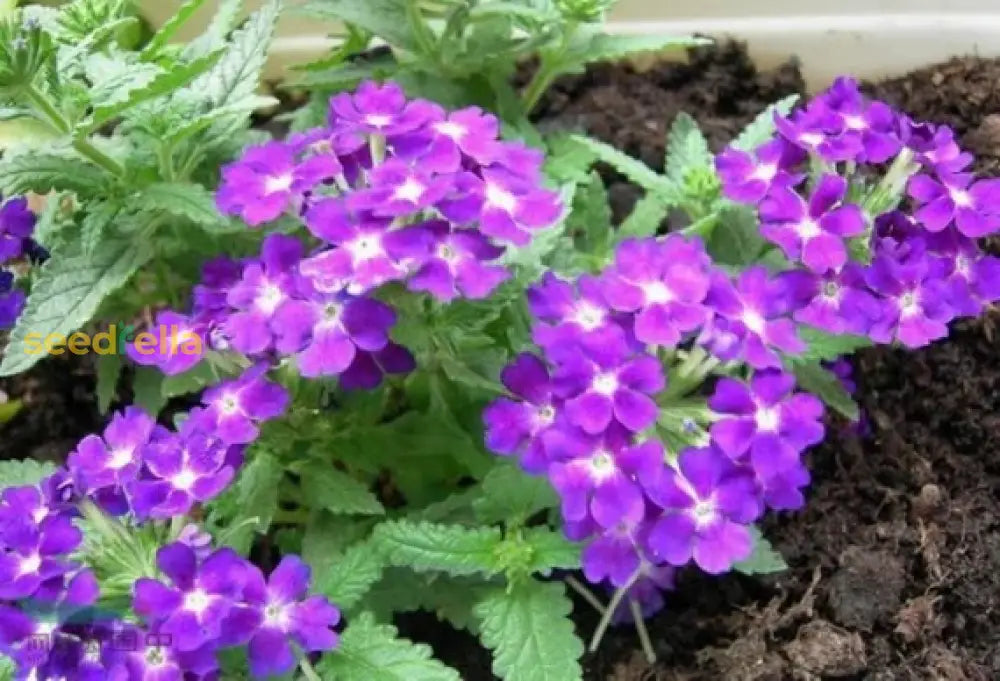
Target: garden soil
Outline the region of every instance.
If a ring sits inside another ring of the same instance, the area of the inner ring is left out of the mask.
[[[994,681],[1000,678],[1000,327],[1000,312],[983,319],[956,325],[950,339],[916,353],[877,348],[858,354],[859,398],[869,418],[871,435],[862,441],[831,422],[829,440],[809,455],[814,478],[805,512],[769,517],[763,530],[790,564],[789,571],[765,578],[713,577],[684,572],[664,611],[648,623],[659,661],[651,666],[644,659],[629,628],[614,630],[597,654],[585,656],[586,681]],[[640,71],[628,67],[598,66],[583,75],[562,80],[538,108],[540,125],[586,131],[662,169],[665,132],[679,110],[694,115],[717,150],[771,101],[804,89],[794,61],[772,72],[757,72],[741,46],[727,45],[694,52],[687,64],[662,64]],[[978,171],[1000,176],[1000,62],[965,57],[872,86],[868,90],[918,118],[951,124],[978,158]],[[30,407],[0,431],[0,457],[59,458],[79,437],[100,425],[93,403],[93,371],[66,361],[47,360],[22,378],[0,380],[0,388]],[[398,620],[403,634],[428,643],[468,681],[492,681],[488,655],[469,634],[454,631],[429,615],[407,615]],[[609,171],[606,175],[618,217],[626,214],[640,192]],[[575,610],[580,633],[587,638],[596,624],[596,614],[580,601]]]

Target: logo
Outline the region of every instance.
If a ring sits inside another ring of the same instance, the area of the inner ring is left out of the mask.
[[[133,352],[145,356],[159,355],[169,358],[178,354],[201,355],[204,349],[202,339],[198,334],[177,325],[157,325],[150,330],[134,334],[135,327],[127,324],[111,324],[107,330],[92,335],[78,331],[69,335],[32,332],[27,334],[24,341],[24,352],[29,355],[62,355],[68,353],[76,355],[96,354],[101,355],[123,355],[130,344],[134,345]]]

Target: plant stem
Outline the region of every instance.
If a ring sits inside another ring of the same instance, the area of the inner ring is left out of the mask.
[[[605,607],[591,590],[578,581],[575,577],[569,575],[564,578],[565,583],[574,591],[598,611],[599,614],[603,616],[606,611]]]
[[[86,137],[81,137],[73,140],[73,148],[79,153],[97,165],[103,168],[116,177],[121,177],[125,175],[125,168],[118,162],[97,148]]]
[[[300,652],[299,657],[299,666],[304,677],[309,681],[323,681],[315,669],[310,662],[306,654]]]
[[[637,570],[632,576],[626,584],[615,592],[604,613],[595,631],[590,643],[589,652],[594,653],[599,646],[610,624],[612,618],[631,588],[637,581],[641,575],[641,570]]]
[[[569,22],[566,27],[560,44],[553,53],[547,54],[543,52],[538,69],[522,95],[522,104],[525,115],[529,115],[537,105],[542,97],[559,74],[559,70],[557,66],[564,56],[578,27],[577,22]]]
[[[639,602],[635,598],[629,597],[629,603],[630,609],[634,620],[638,636],[647,661],[651,665],[655,664],[656,660],[656,655],[649,636]]]

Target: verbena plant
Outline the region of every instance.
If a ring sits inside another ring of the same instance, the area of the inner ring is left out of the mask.
[[[397,613],[424,609],[477,636],[493,653],[495,674],[508,681],[578,681],[585,644],[574,630],[568,587],[599,612],[599,626],[586,637],[594,650],[611,624],[632,624],[650,660],[655,654],[643,621],[664,606],[678,570],[772,572],[784,564],[753,526],[767,510],[800,509],[810,478],[802,453],[824,438],[824,403],[851,421],[860,417],[840,357],[872,342],[917,347],[947,335],[947,323],[1000,299],[1000,259],[982,254],[975,240],[1000,228],[1000,185],[964,173],[970,162],[949,129],[912,121],[842,80],[792,115],[788,100],[767,111],[716,158],[689,116],[674,121],[663,176],[593,139],[562,137],[549,158],[519,142],[500,141],[498,118],[479,109],[448,110],[373,81],[331,99],[327,125],[280,141],[254,145],[222,169],[216,208],[261,238],[258,254],[210,260],[185,307],[160,310],[156,322],[197,343],[130,347],[128,355],[200,404],[161,423],[140,407],[117,412],[103,433],[85,436],[58,471],[28,461],[1,464],[0,647],[23,678],[200,679],[262,677],[345,681],[458,680],[427,648],[398,637],[390,619]],[[623,224],[613,228],[601,180],[588,170],[595,161],[610,163],[648,192]],[[667,235],[660,231],[669,210],[687,216],[687,226]],[[19,255],[32,245],[24,227],[11,235]]]

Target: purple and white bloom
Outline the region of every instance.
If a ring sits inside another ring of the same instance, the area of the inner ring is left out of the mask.
[[[452,186],[449,178],[431,174],[410,165],[402,160],[391,158],[369,172],[368,187],[350,194],[346,201],[353,211],[370,211],[378,217],[396,218],[410,216],[429,208],[448,194]]]
[[[421,165],[442,172],[457,172],[462,169],[464,160],[468,159],[479,164],[488,164],[493,156],[500,130],[500,125],[497,118],[477,107],[470,107],[452,112],[446,116],[443,114],[429,126],[434,135],[428,147],[420,160]]]
[[[191,651],[181,651],[174,644],[173,636],[156,628],[143,630],[131,625],[125,625],[113,632],[109,647],[111,651],[108,664],[110,672],[102,678],[111,681],[186,681],[190,679],[218,679],[218,663],[214,641]]]
[[[882,313],[868,334],[877,343],[891,343],[894,339],[911,348],[921,347],[948,335],[947,323],[954,319],[954,312],[949,304],[949,288],[945,282],[940,262],[927,255],[922,242],[912,241],[903,248],[880,248],[866,274],[867,283],[882,303]]]
[[[658,409],[652,397],[665,387],[666,381],[660,362],[654,356],[646,354],[625,354],[620,347],[610,347],[605,349],[585,351],[563,358],[556,367],[553,377],[556,395],[566,400],[564,406],[569,422],[590,434],[601,434],[615,421],[634,432],[639,432],[652,425],[656,420]]]
[[[806,274],[800,270],[781,274],[798,300],[794,307],[795,320],[833,334],[847,333],[865,335],[874,321],[881,315],[881,306],[868,289],[863,266],[849,261],[839,272],[829,272],[820,277],[809,275],[805,277],[795,275]]]
[[[338,153],[353,151],[365,144],[367,134],[388,137],[412,133],[434,119],[439,113],[439,108],[424,100],[407,101],[405,94],[397,84],[391,82],[380,85],[372,81],[364,81],[354,93],[340,93],[330,99],[329,125],[333,129]]]
[[[929,247],[934,254],[944,258],[948,272],[944,281],[949,290],[948,302],[957,316],[978,316],[986,306],[1000,299],[1000,258],[984,254],[974,240],[963,236],[953,229],[929,235]]]
[[[751,153],[731,147],[725,150],[715,158],[715,166],[721,180],[723,195],[734,201],[749,204],[756,204],[774,187],[794,187],[802,180],[801,174],[793,173],[793,169],[806,157],[799,147],[790,144],[782,138],[777,138],[760,146]]]
[[[680,567],[693,560],[701,569],[710,574],[720,574],[729,570],[733,564],[749,557],[752,551],[752,540],[747,526],[759,517],[763,509],[752,477],[736,468],[726,455],[711,447],[699,449],[686,449],[679,455],[676,470],[665,470],[662,475],[647,484],[647,492],[651,500],[665,511],[649,532],[647,542],[650,553],[658,560]]]
[[[765,480],[758,480],[764,502],[768,508],[778,511],[794,511],[802,509],[805,505],[805,497],[803,491],[811,481],[811,476],[808,468],[801,463]]]
[[[218,326],[227,318],[230,309],[227,299],[228,292],[242,277],[243,264],[224,256],[207,261],[202,268],[201,282],[194,287],[192,297],[192,318],[203,324],[213,327]]]
[[[777,370],[756,371],[749,384],[728,378],[720,378],[708,403],[710,408],[722,417],[711,426],[710,432],[713,443],[733,460],[740,463],[748,460],[760,479],[767,480],[800,464],[800,453],[805,449],[822,441],[824,429],[821,419],[824,411],[822,402],[812,394],[795,392],[795,379],[793,375]]]
[[[644,519],[634,523],[621,523],[598,534],[584,547],[581,557],[582,569],[587,580],[594,584],[599,584],[605,580],[617,589],[625,586],[643,566],[645,559],[643,547],[645,534],[648,533],[649,523]],[[572,540],[580,541],[590,536],[598,529],[594,525],[594,521],[589,518],[582,523],[565,522],[567,536]]]
[[[227,445],[249,444],[259,437],[259,423],[279,417],[285,410],[289,402],[289,395],[283,387],[264,378],[268,368],[266,364],[257,364],[237,379],[222,383],[207,390],[202,399],[206,406],[205,417],[212,425],[210,432]]]
[[[271,234],[264,240],[259,261],[253,261],[245,266],[240,281],[230,287],[226,297],[229,305],[234,309],[222,326],[234,349],[245,354],[259,354],[269,349],[275,340],[270,323],[276,312],[289,297],[294,285],[294,272],[302,258],[303,246],[297,239],[279,234]]]
[[[575,354],[579,345],[595,350],[610,347],[620,347],[624,349],[627,343],[625,331],[618,321],[606,298],[601,280],[589,275],[580,276],[574,284],[561,279],[549,270],[540,281],[529,287],[526,296],[531,314],[538,321],[532,325],[532,335],[534,342],[552,358]]]
[[[224,635],[223,627],[227,617],[241,597],[243,587],[254,568],[231,549],[225,548],[217,550],[199,564],[194,550],[185,544],[177,542],[161,547],[157,553],[157,567],[170,581],[170,586],[154,579],[140,578],[134,586],[133,611],[157,628],[158,632],[169,636],[172,648],[182,652],[195,651],[220,639]]]
[[[508,279],[510,274],[507,269],[497,264],[488,264],[503,254],[504,249],[493,245],[486,236],[473,229],[455,229],[447,221],[435,220],[410,229],[422,230],[428,237],[428,253],[414,264],[414,272],[406,284],[411,291],[426,291],[442,302],[449,302],[460,295],[470,299],[482,299],[488,297],[500,284]]]
[[[793,322],[787,318],[790,294],[786,282],[779,278],[771,278],[764,266],[752,266],[740,274],[734,285],[722,271],[712,276],[712,285],[705,303],[716,311],[716,317],[704,328],[697,341],[721,359],[730,360],[741,357],[756,369],[780,366],[781,362],[775,350],[795,355],[805,350],[805,345],[798,336]]]
[[[377,388],[385,375],[402,375],[412,372],[416,367],[416,361],[412,354],[405,348],[390,341],[383,349],[373,352],[358,350],[351,365],[339,376],[339,387],[345,390],[371,390]]]
[[[133,342],[127,346],[126,351],[130,359],[142,366],[157,366],[165,375],[176,375],[189,370],[200,362],[207,347],[207,340],[204,326],[195,322],[187,316],[168,310],[157,313],[156,322],[146,333],[145,341],[151,337],[153,342]]]
[[[5,549],[0,555],[0,600],[17,600],[32,596],[45,583],[58,578],[74,570],[75,564],[69,561],[68,556],[82,543],[82,534],[67,515],[53,515],[36,524],[28,518],[6,524],[0,533],[0,545]]]
[[[620,431],[610,431],[599,437],[592,438],[585,450],[571,460],[551,464],[548,474],[552,484],[561,497],[563,518],[571,522],[580,522],[590,515],[601,528],[610,529],[622,524],[632,525],[641,521],[645,515],[646,504],[640,480],[656,475],[663,464],[665,454],[661,444],[653,440],[629,447],[627,435]]]
[[[247,224],[255,227],[277,219],[290,207],[295,207],[302,199],[302,195],[323,181],[338,176],[342,171],[336,157],[328,155],[317,156],[299,165],[291,147],[281,142],[273,141],[246,150],[240,159],[223,167],[221,184],[216,195],[216,203],[222,214],[239,215]]]
[[[384,303],[373,298],[352,296],[342,293],[308,292],[308,284],[303,284],[302,293],[308,296],[304,299],[289,300],[275,313],[275,328],[278,334],[276,345],[278,351],[287,355],[295,355],[299,372],[306,377],[332,376],[344,373],[351,365],[359,351],[376,352],[385,348],[389,341],[389,331],[396,321],[395,311]]]
[[[25,254],[36,223],[36,215],[29,209],[27,199],[23,197],[13,197],[6,201],[0,208],[0,264],[20,257]]]
[[[69,455],[67,465],[81,491],[88,494],[106,490],[114,497],[126,485],[136,479],[142,464],[142,450],[149,442],[154,430],[155,422],[149,414],[137,407],[128,407],[123,411],[115,414],[101,437],[93,434],[85,436],[78,444],[76,450]],[[115,508],[123,512],[128,509]]]
[[[916,153],[916,160],[926,168],[938,174],[950,175],[961,172],[971,164],[974,159],[973,155],[962,150],[955,138],[954,130],[948,126],[928,123],[916,123],[904,115],[902,118],[906,135],[905,145]]]
[[[884,163],[897,154],[902,146],[899,119],[895,112],[883,102],[868,100],[861,93],[855,80],[844,77],[837,79],[829,89],[818,98],[818,103],[836,119],[839,135],[828,143],[826,159],[838,161],[855,160],[866,163]]]
[[[970,173],[958,173],[949,175],[941,175],[936,179],[926,174],[914,175],[908,183],[907,192],[920,206],[913,215],[929,232],[940,232],[953,223],[964,236],[975,238],[986,236],[1000,230],[1000,180],[995,179],[974,181],[974,175]]]
[[[625,240],[616,251],[614,265],[606,271],[602,279],[602,292],[612,307],[623,312],[635,312],[634,336],[643,344],[675,347],[684,335],[701,327],[711,316],[704,303],[711,281],[710,260],[700,241],[687,239],[678,235],[671,235],[661,240],[651,238]]]
[[[310,567],[297,556],[291,555],[283,557],[266,582],[259,570],[252,569],[243,593],[245,601],[259,613],[259,624],[249,641],[248,654],[252,674],[257,677],[283,674],[292,670],[297,663],[289,640],[308,653],[333,650],[338,644],[338,636],[332,629],[340,620],[340,612],[322,596],[307,596],[311,572]]]
[[[800,260],[812,271],[821,273],[842,268],[849,258],[844,240],[864,233],[868,225],[863,212],[858,205],[843,203],[847,190],[847,181],[838,175],[826,174],[819,181],[808,203],[795,190],[784,187],[775,189],[760,203],[761,234],[770,241],[778,245],[790,260]]]
[[[482,413],[485,426],[485,444],[488,449],[502,455],[517,455],[523,467],[530,472],[541,473],[547,469],[549,458],[545,448],[546,434],[558,425],[562,401],[555,397],[548,369],[542,360],[530,353],[522,353],[501,371],[501,379],[504,385],[516,399],[501,397],[489,404]]]

